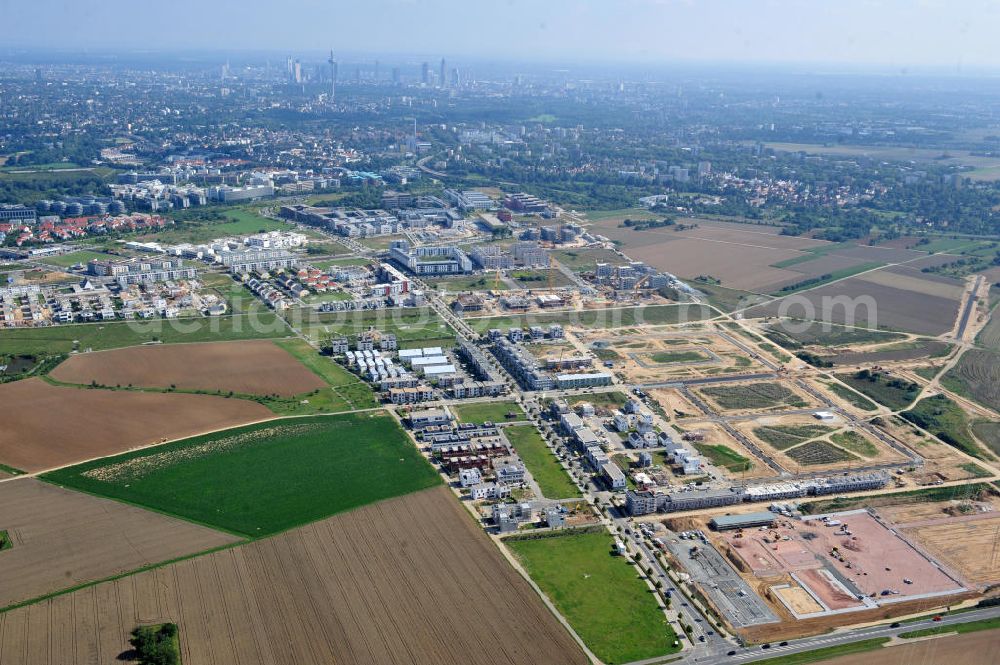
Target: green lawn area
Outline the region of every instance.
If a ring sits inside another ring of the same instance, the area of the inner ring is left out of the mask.
[[[707,360],[709,357],[703,352],[697,351],[661,351],[648,354],[647,356],[653,363],[662,364],[689,362],[695,362]]]
[[[749,459],[737,453],[725,445],[699,444],[695,443],[694,446],[702,456],[708,459],[713,465],[724,468],[733,473],[738,473],[750,470],[754,464]]]
[[[284,419],[227,430],[62,469],[43,476],[49,482],[124,501],[250,537],[269,535],[376,501],[430,487],[440,482],[438,475],[414,447],[396,421],[384,412]]]
[[[504,433],[539,486],[545,497],[551,499],[573,498],[581,496],[580,492],[547,446],[536,428],[530,424],[503,428]]]
[[[139,321],[124,321],[94,324],[59,325],[41,328],[21,328],[4,330],[0,337],[0,355],[68,353],[74,349],[74,341],[79,341],[78,349],[102,350],[137,345],[153,341],[165,343],[183,343],[284,337],[289,334],[287,327],[273,312],[264,311],[250,315],[187,318],[183,319]]]
[[[602,309],[578,311],[536,312],[527,314],[491,317],[465,318],[466,322],[476,331],[484,332],[492,328],[504,329],[520,326],[560,324],[565,325],[573,325],[586,328],[616,328],[632,326],[673,324],[688,321],[700,321],[714,315],[708,307],[700,305],[679,304],[681,305],[652,305],[636,307]]]
[[[471,403],[450,407],[459,422],[464,423],[480,423],[487,422],[502,423],[509,420],[525,420],[524,410],[514,401],[490,401],[486,402]],[[512,412],[518,415],[514,418],[508,418],[507,414]]]
[[[506,539],[505,543],[513,552],[531,576],[596,656],[610,665],[663,656],[680,650],[674,646],[675,634],[645,584],[638,579],[635,569],[621,557],[611,555],[612,537],[604,533],[570,534],[527,540]]]
[[[619,391],[609,391],[607,392],[597,392],[580,395],[576,395],[567,397],[568,404],[571,406],[584,402],[588,402],[597,409],[606,409],[610,410],[619,409],[623,407],[628,398],[625,394]]]
[[[865,652],[881,648],[890,638],[884,637],[882,638],[874,638],[795,654],[791,654],[765,660],[755,661],[755,665],[800,665],[828,660],[840,656]]]
[[[115,258],[108,254],[87,250],[78,250],[61,255],[46,257],[40,261],[43,263],[67,268],[78,263],[85,264],[93,259],[97,259],[101,260]]]
[[[961,634],[986,630],[1000,629],[1000,617],[986,619],[948,626],[939,626],[907,632],[900,634],[901,638],[907,639],[923,637],[940,634],[957,633]]]
[[[426,279],[427,284],[439,291],[455,292],[497,290],[506,290],[510,288],[505,281],[496,279],[495,274],[481,275],[459,276],[451,278],[444,278]]]

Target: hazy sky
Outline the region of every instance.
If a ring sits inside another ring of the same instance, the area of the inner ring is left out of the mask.
[[[954,70],[971,67],[1000,67],[1000,0],[489,0],[236,0],[0,0],[4,39],[0,45],[38,48],[275,50],[322,51],[332,46],[343,52],[440,54],[452,57],[473,56],[517,60],[587,60],[870,63],[899,67],[932,65]]]

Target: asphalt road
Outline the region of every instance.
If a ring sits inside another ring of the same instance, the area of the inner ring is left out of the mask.
[[[731,663],[748,663],[773,658],[777,656],[798,653],[880,637],[893,637],[906,632],[932,627],[949,626],[985,619],[1000,617],[1000,607],[990,607],[944,616],[940,622],[934,622],[930,619],[907,623],[901,623],[899,627],[893,628],[888,624],[790,641],[784,647],[775,645],[768,649],[759,646],[748,648],[738,648],[733,656],[724,655],[707,655],[691,652],[684,658],[684,662],[711,665]]]

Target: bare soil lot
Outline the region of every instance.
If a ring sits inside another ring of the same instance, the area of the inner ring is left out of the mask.
[[[238,538],[211,529],[128,505],[67,490],[30,478],[0,483],[0,529],[8,531],[14,546],[0,555],[0,608],[83,583],[109,577],[154,563],[172,559],[236,542]]]
[[[996,535],[1000,529],[1000,515],[974,514],[966,517],[940,517],[909,528],[907,524],[899,525],[903,531],[972,585],[986,585],[1000,583],[1000,557],[993,555]]]
[[[262,405],[251,401],[204,395],[169,393],[150,393],[53,386],[38,377],[0,385],[0,402],[3,406],[3,425],[0,429],[0,463],[31,472],[39,471],[125,451],[135,447],[272,418],[274,414]]]
[[[193,344],[139,346],[72,356],[49,374],[57,381],[89,385],[93,381],[104,386],[175,387],[187,390],[231,391],[244,394],[292,396],[325,387],[325,383],[290,354],[268,340]]]
[[[111,663],[128,648],[127,634],[138,623],[172,621],[178,623],[183,663],[194,665],[383,664],[585,664],[587,660],[580,648],[458,504],[447,488],[438,488],[375,504],[267,539],[105,583],[0,615],[0,664],[61,665],[65,663]]]

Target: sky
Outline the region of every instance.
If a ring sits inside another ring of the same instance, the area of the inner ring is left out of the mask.
[[[335,50],[356,53],[411,53],[517,61],[699,62],[741,64],[776,63],[931,67],[955,71],[971,68],[1000,69],[1000,0],[349,0],[167,0],[0,0],[4,39],[0,47],[101,51],[149,49],[168,51],[193,50],[303,52]]]

